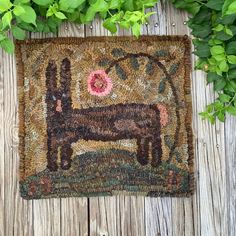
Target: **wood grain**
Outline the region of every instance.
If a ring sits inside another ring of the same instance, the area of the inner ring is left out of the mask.
[[[226,174],[226,182],[227,198],[226,200],[228,204],[227,203],[228,219],[228,236],[232,236],[236,235],[236,229],[235,225],[236,219],[236,171],[236,160],[235,156],[236,148],[236,132],[234,132],[236,129],[236,118],[231,116],[228,116],[225,125],[225,150],[226,164],[227,162],[226,169],[227,173]]]
[[[0,50],[0,236],[6,236],[17,235],[21,236],[30,235],[45,236],[49,235],[62,236],[158,236],[190,236],[195,235],[210,236],[227,235],[232,236],[236,235],[236,228],[235,224],[236,216],[236,163],[235,159],[236,147],[236,119],[229,116],[225,124],[217,122],[216,125],[211,125],[206,121],[202,121],[198,114],[209,103],[216,97],[210,85],[206,87],[205,75],[199,71],[192,71],[193,127],[195,139],[196,192],[192,198],[151,198],[124,196],[90,198],[72,198],[26,201],[21,199],[19,195],[18,173],[19,159],[17,149],[18,140],[17,135],[17,96],[15,58],[1,51]],[[184,23],[188,17],[185,13],[176,10],[166,1],[160,1],[154,9],[157,13],[152,16],[148,25],[143,26],[142,33],[146,35],[189,34],[189,30]],[[102,27],[102,22],[97,19],[90,25],[82,26],[70,24],[63,24],[57,36],[92,36],[112,35]],[[52,37],[54,35],[32,34],[32,38]],[[130,31],[119,30],[118,35],[131,35]],[[193,56],[193,65],[197,59]]]
[[[3,62],[1,59],[0,64],[0,148],[1,146],[0,151],[0,236],[3,236],[4,234],[4,227],[5,229],[4,222],[4,163],[4,138],[4,108],[3,110],[4,104],[4,98],[3,79]],[[0,58],[2,59],[5,54],[4,54],[2,50],[0,50]]]

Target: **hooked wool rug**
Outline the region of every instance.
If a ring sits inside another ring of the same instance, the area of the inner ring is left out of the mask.
[[[20,190],[22,198],[31,199],[77,196],[77,197],[106,196],[118,194],[135,194],[152,197],[163,196],[189,196],[193,191],[194,184],[193,165],[193,146],[191,122],[191,102],[190,79],[191,64],[190,60],[191,46],[190,39],[186,36],[143,36],[138,39],[131,37],[100,37],[78,38],[61,38],[17,41],[16,53],[18,74],[20,178]]]

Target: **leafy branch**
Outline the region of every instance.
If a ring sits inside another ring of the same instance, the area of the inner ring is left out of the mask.
[[[8,38],[8,31],[11,31],[15,39],[22,40],[26,38],[26,31],[32,32],[57,33],[59,26],[65,21],[74,22],[80,24],[85,24],[91,22],[98,14],[104,21],[103,26],[108,29],[112,33],[116,33],[118,24],[122,28],[127,29],[131,28],[134,35],[138,37],[140,34],[140,30],[141,24],[147,23],[149,16],[154,13],[145,13],[145,9],[153,7],[158,0],[0,0],[0,46],[10,54],[14,51],[14,42]]]
[[[191,34],[197,39],[192,40],[196,48],[194,52],[199,58],[196,68],[205,71],[207,74],[207,84],[213,84],[214,91],[219,95],[214,102],[208,105],[205,111],[200,113],[203,119],[208,119],[211,123],[215,122],[216,118],[223,122],[227,113],[231,114],[236,116],[236,0],[172,0],[171,0],[176,7],[187,11],[193,15],[191,19],[188,21],[188,25],[192,30]]]

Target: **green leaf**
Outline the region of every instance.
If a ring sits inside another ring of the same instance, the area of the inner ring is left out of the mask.
[[[218,44],[222,44],[224,43],[220,40],[216,39],[210,39],[208,42],[209,45],[211,46],[220,45]]]
[[[225,54],[221,54],[217,55],[214,55],[214,59],[217,61],[218,61],[226,60],[226,58]]]
[[[219,32],[217,32],[216,35],[216,39],[224,41],[226,41],[232,38],[232,36],[228,34],[225,33],[227,32],[221,31]]]
[[[138,38],[140,35],[140,24],[136,22],[132,27],[132,33]]]
[[[53,2],[53,0],[34,0],[32,1],[41,6],[48,6],[52,4]],[[69,2],[72,0],[68,1]]]
[[[232,115],[236,116],[236,107],[230,106],[226,108],[227,112],[231,114]]]
[[[229,42],[226,46],[226,53],[229,54],[236,54],[236,41],[231,41],[233,42]]]
[[[9,11],[5,13],[2,18],[2,29],[4,29],[8,26],[11,27],[12,13],[13,12]]]
[[[209,115],[207,119],[209,120],[211,124],[214,124],[215,122],[215,117],[213,115]]]
[[[223,7],[224,0],[209,0],[206,5],[208,7],[214,10],[221,11],[222,9],[222,5]]]
[[[142,19],[143,15],[144,17],[143,13],[142,13],[138,11],[132,12],[127,11],[124,16],[124,19],[133,23],[135,23]]]
[[[66,19],[67,17],[61,12],[56,12],[55,15],[57,18],[62,19]]]
[[[13,5],[10,1],[11,0],[1,0],[0,7],[0,13],[2,13],[10,9]]]
[[[15,46],[14,45],[13,41],[11,41],[11,40],[7,38],[5,39],[0,42],[0,46],[7,52],[9,53],[13,53],[14,51]]]
[[[94,9],[95,12],[103,12],[108,10],[108,3],[104,0],[96,0],[96,2],[90,6]]]
[[[179,2],[174,2],[175,7],[181,9],[183,9],[190,13],[190,14],[195,15],[199,12],[200,8],[200,5],[196,2],[188,2],[190,3],[183,1],[177,1]],[[173,0],[172,1],[173,3]]]
[[[227,58],[229,63],[232,64],[236,64],[236,56],[234,55],[228,55]]]
[[[223,122],[225,121],[225,113],[221,111],[221,112],[218,113],[217,116],[220,121]]]
[[[229,5],[228,9],[225,14],[228,15],[236,13],[236,2],[235,1]]]
[[[213,28],[215,31],[221,31],[225,28],[224,27],[222,24],[218,24],[217,26]]]
[[[210,25],[209,24],[199,25],[198,25],[195,24],[191,26],[192,30],[192,35],[199,38],[206,38],[212,31],[212,29]]]
[[[12,32],[14,37],[19,40],[24,40],[26,36],[25,31],[23,30],[17,26],[12,26]]]
[[[220,94],[219,97],[220,101],[224,103],[229,102],[231,98],[229,95],[225,94]]]
[[[111,0],[109,5],[109,9],[120,9],[122,5],[125,1],[126,0]]]
[[[203,117],[201,118],[204,120],[207,118],[208,114],[207,112],[200,112],[199,115]]]
[[[51,17],[47,19],[47,24],[49,28],[49,30],[53,32],[53,33],[57,33],[58,31],[58,27],[61,23],[62,21],[59,19],[55,17]],[[38,23],[37,24],[38,26]]]
[[[130,22],[126,21],[121,21],[120,23],[120,27],[125,29],[129,29],[130,27]]]
[[[116,24],[111,21],[111,18],[106,19],[103,23],[103,26],[107,29],[112,33],[113,33],[113,34],[117,32],[117,29]]]
[[[229,69],[229,67],[226,61],[222,61],[221,63],[220,61],[219,68],[222,72],[227,72]]]
[[[201,9],[194,17],[189,20],[188,24],[192,27],[194,25],[200,25],[204,26],[207,22],[207,25],[209,25],[209,23],[211,20],[212,14],[212,10],[208,8],[203,6],[202,8],[201,6]]]
[[[94,19],[96,12],[93,8],[94,7],[89,7],[87,11],[84,19],[84,23],[92,21]]]
[[[230,69],[228,72],[228,78],[231,79],[236,79],[236,69]]]
[[[134,11],[135,9],[135,7],[134,0],[125,0],[124,7],[123,5],[124,10],[129,11]]]
[[[233,36],[233,33],[231,29],[227,28],[225,28],[225,33],[231,36]]]
[[[31,1],[29,0],[14,0],[14,5],[23,4],[28,3]]]
[[[57,11],[57,9],[53,6],[55,5],[53,5],[49,7],[46,13],[46,16],[47,18],[54,15]]]
[[[139,10],[143,8],[143,7],[145,8],[149,8],[154,6],[157,1],[155,0],[136,0],[134,1],[136,10]]]
[[[25,13],[25,11],[23,7],[19,5],[18,5],[14,7],[13,12],[16,16],[18,16],[24,13]]]
[[[234,22],[236,18],[236,14],[231,14],[233,15],[229,15],[223,16],[221,20],[223,24],[228,25],[233,24],[233,22]]]
[[[75,9],[77,8],[85,2],[85,0],[60,0],[59,2],[59,6],[60,10],[64,11],[68,11],[70,9]]]
[[[224,89],[226,89],[228,91],[235,93],[236,91],[236,83],[233,81],[227,81],[227,83]]]
[[[4,40],[6,37],[6,35],[2,32],[0,32],[0,41]]]
[[[36,25],[36,14],[33,8],[29,6],[25,5],[22,5],[23,9],[24,7],[25,13],[21,14],[19,17],[22,21],[27,23],[31,23],[35,25]]]
[[[226,83],[227,82],[223,79],[219,79],[219,80],[214,81],[214,89],[215,91],[219,91],[223,89],[225,87]]]
[[[217,45],[217,46],[210,47],[212,48],[210,50],[212,55],[216,55],[224,53],[225,51],[224,47],[222,46]]]
[[[219,80],[222,78],[222,77],[217,74],[213,72],[209,72],[207,75],[207,82],[208,84],[214,81]]]
[[[34,32],[35,28],[30,24],[26,23],[22,21],[23,22],[18,23],[18,26],[22,29],[28,31]]]
[[[225,0],[222,8],[222,16],[223,14],[223,17],[228,9],[229,5],[235,1],[236,0]]]
[[[205,41],[195,40],[193,41],[196,49],[194,52],[194,54],[200,57],[209,57],[211,55],[210,52],[210,48],[207,42]]]

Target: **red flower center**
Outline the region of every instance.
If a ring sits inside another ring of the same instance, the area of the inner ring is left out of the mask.
[[[95,74],[91,81],[91,86],[93,89],[94,90],[97,92],[101,92],[105,91],[105,90],[107,87],[107,82],[103,76],[99,74]]]

